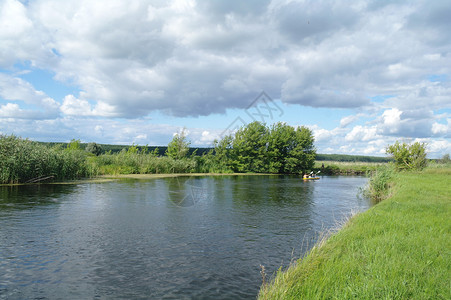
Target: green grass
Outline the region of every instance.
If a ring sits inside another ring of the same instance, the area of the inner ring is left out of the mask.
[[[315,170],[321,170],[321,172],[327,175],[353,174],[359,174],[359,175],[374,171],[381,166],[386,165],[388,163],[380,162],[351,162],[329,161],[316,161],[314,166]]]
[[[376,205],[367,211],[354,217],[335,235],[313,248],[311,252],[287,270],[278,273],[273,283],[262,287],[259,299],[451,299],[451,168],[440,168],[429,168],[422,172],[398,174],[392,196]]]

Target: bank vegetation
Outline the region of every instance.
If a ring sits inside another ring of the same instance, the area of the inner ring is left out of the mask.
[[[370,179],[367,193],[377,204],[365,212],[352,217],[339,231],[320,241],[303,257],[297,261],[286,270],[280,270],[270,282],[263,284],[258,299],[451,299],[450,283],[451,263],[450,241],[451,237],[451,186],[448,181],[451,176],[451,164],[448,154],[442,160],[426,162],[425,144],[397,144],[387,147],[387,153],[392,155],[394,162],[377,170]]]
[[[42,143],[35,142],[12,135],[0,135],[0,183],[7,184],[34,182],[40,182],[50,180],[64,180],[103,175],[136,174],[189,173],[262,173],[285,174],[301,174],[313,169],[316,153],[312,131],[304,126],[295,128],[284,123],[278,123],[271,126],[267,126],[258,122],[253,122],[239,129],[235,134],[226,136],[214,142],[214,147],[201,155],[190,151],[190,144],[184,131],[179,132],[168,145],[163,156],[158,148],[138,147],[136,144],[115,153],[111,151],[103,152],[100,144],[90,143],[83,149],[79,140],[73,140],[66,145],[55,144],[50,147]]]

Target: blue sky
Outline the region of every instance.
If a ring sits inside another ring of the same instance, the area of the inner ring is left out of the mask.
[[[40,141],[68,141],[74,138],[82,141],[117,144],[166,145],[175,133],[185,127],[193,146],[208,146],[237,124],[244,124],[253,121],[251,110],[273,107],[274,114],[263,119],[266,123],[285,122],[294,126],[307,126],[314,132],[318,152],[382,156],[386,146],[398,140],[409,142],[418,141],[427,143],[430,157],[439,157],[451,152],[451,31],[451,3],[447,1],[419,1],[399,2],[377,1],[303,1],[281,0],[217,1],[142,1],[34,0],[30,1],[0,0],[0,133],[17,135]],[[255,100],[263,91],[271,99],[267,104]]]

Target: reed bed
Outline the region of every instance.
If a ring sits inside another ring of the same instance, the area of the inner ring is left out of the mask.
[[[8,136],[0,135],[0,183],[5,184],[11,184],[33,182],[37,182],[50,179],[61,180],[73,179],[90,176],[91,171],[86,163],[87,152],[80,150],[69,150],[58,147],[54,147],[50,148],[28,140],[19,138],[13,135]]]

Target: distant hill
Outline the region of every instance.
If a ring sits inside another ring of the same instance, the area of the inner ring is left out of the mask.
[[[317,154],[316,160],[321,161],[329,161],[352,162],[369,162],[382,163],[391,161],[391,159],[387,157],[363,156],[356,155],[336,154]],[[130,145],[121,145],[103,144],[99,144],[102,148],[102,153],[105,153],[111,151],[111,153],[117,153],[121,151],[130,147]],[[189,153],[190,155],[196,151],[196,155],[201,155],[206,154],[213,148],[191,147]],[[158,154],[163,156],[166,151],[167,146],[147,146],[148,151],[153,151],[158,147]],[[62,147],[66,147],[68,143],[42,142],[38,142],[52,147],[52,146],[61,145]],[[86,143],[81,143],[80,145],[82,149],[85,149],[88,144]],[[141,150],[146,146],[136,146]]]

